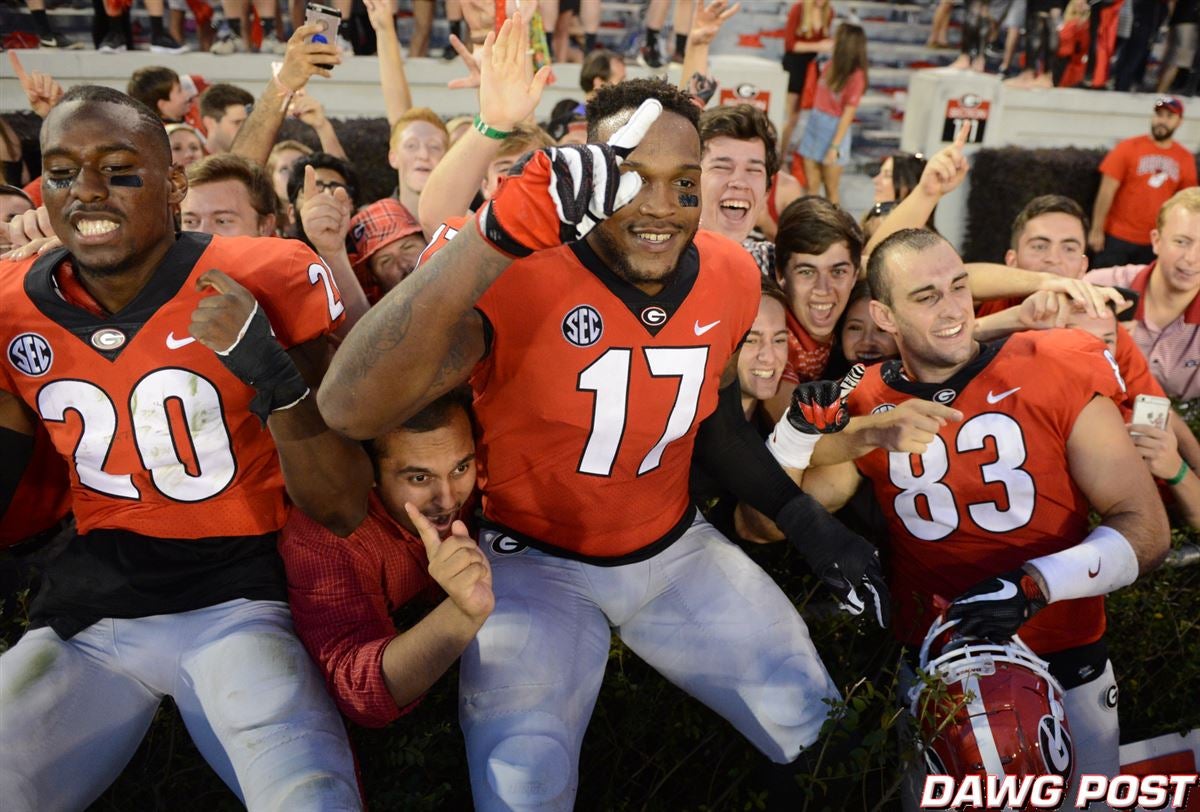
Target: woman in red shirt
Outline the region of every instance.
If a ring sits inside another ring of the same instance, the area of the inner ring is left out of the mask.
[[[866,36],[861,26],[843,22],[838,28],[834,39],[833,58],[822,72],[816,88],[813,109],[808,118],[799,149],[804,162],[809,194],[820,194],[823,183],[826,197],[832,203],[838,204],[840,178],[843,168],[849,163],[850,143],[850,127],[860,100],[867,86],[867,71]]]
[[[785,31],[783,66],[788,74],[788,90],[786,100],[787,116],[779,143],[779,149],[786,162],[792,136],[798,123],[801,109],[811,109],[817,77],[816,58],[819,54],[832,52],[833,43],[831,35],[833,12],[830,0],[803,0],[792,5],[789,11]]]

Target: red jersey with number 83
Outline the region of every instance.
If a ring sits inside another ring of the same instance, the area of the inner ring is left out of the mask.
[[[45,425],[58,452],[69,461],[74,509],[80,534],[99,528],[116,528],[161,538],[259,535],[280,529],[285,519],[283,482],[272,437],[248,407],[255,392],[229,372],[215,353],[188,334],[191,315],[202,297],[216,294],[214,290],[196,291],[196,279],[211,267],[219,269],[250,290],[268,317],[280,343],[287,349],[326,334],[341,317],[343,306],[328,269],[301,241],[267,238],[228,238],[182,233],[140,294],[118,314],[100,314],[62,294],[63,250],[5,267],[0,275],[0,297],[7,311],[0,329],[0,346],[6,348],[0,387],[20,397]]]
[[[1077,416],[1096,394],[1120,402],[1125,388],[1111,355],[1099,340],[1077,329],[1018,333],[1004,341],[984,346],[977,358],[944,384],[919,384],[906,379],[898,361],[872,366],[848,399],[852,415],[878,413],[916,396],[943,403],[963,412],[963,422],[946,424],[922,456],[876,450],[858,460],[858,468],[870,481],[889,524],[891,593],[895,606],[893,630],[902,641],[918,646],[933,619],[932,595],[951,600],[983,579],[1018,568],[1028,560],[1063,550],[1080,542],[1088,532],[1088,502],[1070,476],[1066,444]],[[1103,597],[1052,603],[1021,628],[1020,635],[1037,653],[1050,653],[1094,642],[1104,633]]]

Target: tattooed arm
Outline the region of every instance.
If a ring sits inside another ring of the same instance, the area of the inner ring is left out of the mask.
[[[353,438],[375,438],[404,422],[426,404],[465,380],[486,349],[482,316],[473,309],[477,300],[513,260],[490,246],[479,233],[474,219],[453,239],[363,316],[337,351],[318,393],[318,406],[329,426]]]

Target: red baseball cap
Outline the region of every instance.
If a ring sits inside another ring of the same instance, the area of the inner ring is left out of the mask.
[[[1161,96],[1155,99],[1154,110],[1156,111],[1160,109],[1168,109],[1177,114],[1182,116],[1184,112],[1184,107],[1182,102],[1178,97],[1172,96]]]
[[[385,198],[362,208],[352,218],[350,228],[350,237],[353,244],[352,263],[356,266],[364,264],[376,251],[408,235],[421,233],[422,229],[418,221],[395,198]]]

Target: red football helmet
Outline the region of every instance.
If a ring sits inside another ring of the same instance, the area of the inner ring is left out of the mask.
[[[929,773],[962,778],[971,775],[1061,775],[1066,786],[1071,781],[1074,759],[1061,686],[1043,661],[1015,635],[1010,641],[999,644],[955,634],[952,629],[958,623],[939,616],[933,623],[920,649],[919,666],[927,677],[910,692],[910,710],[919,721],[926,744],[924,753]]]

